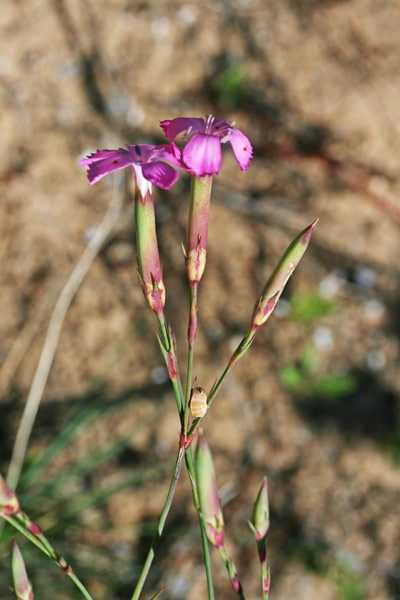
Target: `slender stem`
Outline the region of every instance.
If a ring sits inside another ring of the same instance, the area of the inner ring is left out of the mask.
[[[72,580],[81,592],[84,597],[88,600],[93,600],[92,596],[91,596],[82,583],[76,576],[73,572],[71,573],[67,573],[68,577]]]
[[[217,549],[227,569],[229,577],[231,581],[233,587],[237,595],[240,600],[245,600],[245,598],[241,584],[239,580],[235,565],[233,561],[228,557],[225,551],[224,547],[222,547]]]
[[[211,563],[208,542],[206,534],[206,528],[203,516],[200,510],[200,506],[197,487],[195,479],[195,472],[193,460],[192,450],[190,447],[188,452],[187,452],[185,457],[187,469],[192,488],[193,502],[198,515],[200,525],[204,559],[207,583],[208,595],[209,600],[214,600],[214,592],[212,574]]]
[[[164,314],[160,315],[157,315],[159,326],[160,335],[159,340],[161,350],[163,355],[173,388],[179,415],[182,424],[183,421],[184,403],[183,391],[177,364],[177,360],[174,342],[174,335],[172,329],[168,327]],[[176,368],[176,373],[171,373],[171,363],[170,365],[171,357]]]
[[[208,594],[209,600],[214,600],[214,593],[210,557],[208,543],[205,531],[205,524],[200,509],[197,488],[195,478],[195,473],[191,447],[185,456],[186,465],[192,490],[193,500],[196,511],[197,511],[200,524],[204,558],[207,582]],[[180,411],[181,421],[183,424],[183,410],[184,400],[181,382],[178,373],[178,379],[171,378],[179,413]],[[172,342],[167,347],[165,338],[159,342],[163,342],[160,345],[168,371],[168,360],[167,349],[175,351]],[[160,323],[160,331],[163,332],[169,331],[164,322]]]
[[[167,351],[170,351],[171,349],[170,347],[171,345],[168,334],[168,328],[165,317],[164,315],[157,315],[158,325],[159,323],[159,328],[163,344]]]
[[[254,333],[250,330],[244,337],[233,353],[225,369],[219,379],[213,387],[208,396],[207,403],[210,406],[230,371],[247,350],[254,339]],[[194,419],[188,435],[189,438],[195,434],[201,423],[204,417]]]
[[[43,534],[37,536],[31,533],[26,527],[26,521],[29,517],[24,516],[22,512],[16,515],[10,515],[6,520],[14,527],[33,543],[45,554],[54,561],[57,565],[74,583],[81,592],[86,600],[94,600],[83,584],[78,578],[67,563],[63,560],[61,556],[57,554]]]
[[[257,542],[257,547],[260,564],[261,570],[261,580],[262,588],[263,600],[269,600],[270,580],[270,570],[269,566],[267,562],[266,537],[263,538],[263,539]]]
[[[153,538],[152,543],[135,589],[133,594],[130,600],[138,600],[149,572],[152,562],[154,558],[156,549],[162,534],[168,513],[170,509],[181,469],[186,451],[184,447],[180,447],[179,450],[173,475],[170,484],[168,492],[162,512],[160,516],[156,532]]]
[[[28,530],[25,527],[22,523],[20,523],[16,516],[11,515],[7,517],[2,517],[6,520],[16,529],[21,533],[41,550],[45,554],[51,558],[51,554],[49,552],[37,538]]]
[[[12,489],[16,489],[19,479],[30,437],[56,351],[64,320],[72,301],[85,278],[94,260],[120,214],[123,198],[122,177],[116,176],[112,200],[101,222],[98,226],[82,254],[76,263],[72,272],[64,286],[59,296],[52,312],[40,357],[31,386],[14,442],[12,454],[8,469],[7,482]]]
[[[188,346],[187,369],[187,375],[186,388],[184,412],[184,434],[186,439],[188,426],[189,410],[189,406],[191,393],[192,379],[192,371],[194,356],[194,343],[197,327],[197,302],[198,282],[195,282],[190,285],[190,308],[188,332]]]
[[[208,597],[209,600],[215,600],[214,591],[212,575],[211,564],[208,542],[206,534],[204,522],[202,520],[200,511],[198,512],[199,522],[200,523],[201,535],[203,549],[204,563],[206,574]]]

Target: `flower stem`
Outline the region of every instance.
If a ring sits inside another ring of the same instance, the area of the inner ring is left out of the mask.
[[[250,330],[244,337],[236,349],[231,356],[227,365],[222,374],[209,393],[207,401],[208,406],[210,406],[230,371],[233,367],[248,349],[253,341],[256,334]],[[201,423],[204,417],[194,419],[188,435],[189,438],[195,434]]]
[[[20,511],[19,513],[7,517],[8,522],[19,531],[33,543],[45,554],[54,561],[57,566],[71,579],[82,594],[86,600],[93,600],[91,595],[63,558],[53,548],[47,539],[38,528],[38,534],[32,533],[27,527],[28,524],[35,525],[30,521],[29,517]]]
[[[173,388],[181,424],[183,423],[184,401],[183,391],[178,369],[174,334],[172,328],[168,326],[163,313],[161,315],[157,315],[159,326],[159,335],[157,335],[161,351],[164,357],[166,366]]]
[[[193,459],[191,447],[185,457],[186,465],[192,490],[193,500],[198,516],[200,524],[207,583],[208,593],[209,600],[214,600],[214,593],[211,566],[209,550],[205,529],[205,525],[204,520],[200,511]],[[158,317],[160,329],[159,341],[161,350],[164,357],[167,368],[171,376],[170,362],[171,363],[170,353],[172,353],[172,358],[176,363],[176,352],[172,330],[166,324],[165,319]],[[173,387],[179,414],[183,425],[183,415],[184,397],[179,372],[176,377],[170,377]]]
[[[242,587],[240,582],[238,576],[234,562],[228,557],[223,546],[217,549],[227,569],[229,577],[231,581],[233,587],[237,595],[240,600],[245,600]]]
[[[138,600],[149,572],[152,562],[154,558],[156,549],[162,534],[168,513],[170,509],[184,458],[186,451],[184,447],[180,447],[179,450],[173,475],[170,484],[168,492],[162,512],[160,516],[156,532],[153,538],[152,543],[133,594],[130,600]]]
[[[265,557],[263,561],[260,557],[261,574],[261,579],[262,589],[263,597],[262,595],[263,600],[269,600],[270,578],[270,569],[267,562]],[[265,539],[263,542],[260,542],[261,546],[259,549],[259,554],[261,558],[261,555],[266,556]]]
[[[191,192],[188,222],[188,242],[186,256],[186,266],[190,289],[190,306],[188,330],[188,353],[184,419],[184,435],[186,440],[188,425],[190,396],[191,394],[194,345],[197,329],[197,300],[199,283],[203,275],[206,263],[206,252],[208,235],[210,202],[212,183],[212,176],[198,177],[193,175],[191,181]]]
[[[198,282],[195,282],[190,285],[190,308],[188,332],[188,348],[187,371],[186,392],[185,396],[184,417],[184,434],[186,439],[188,426],[189,410],[189,406],[191,393],[192,379],[192,371],[194,355],[194,343],[197,327],[197,302]]]
[[[210,556],[208,542],[206,534],[206,528],[204,519],[200,509],[197,485],[195,478],[195,472],[192,451],[190,447],[188,452],[187,452],[185,457],[187,469],[192,488],[193,502],[198,515],[201,532],[201,536],[203,548],[204,562],[206,574],[208,594],[209,600],[214,600],[214,592],[212,574]]]

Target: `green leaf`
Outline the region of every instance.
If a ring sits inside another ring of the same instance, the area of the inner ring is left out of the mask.
[[[215,77],[211,83],[211,89],[217,96],[219,101],[225,108],[230,109],[238,108],[242,105],[246,95],[247,86],[246,79],[246,70],[243,63],[236,63],[229,66]]]
[[[305,380],[303,373],[299,369],[293,365],[288,365],[279,370],[279,376],[282,383],[286,388],[292,391],[299,392],[303,391]]]
[[[314,383],[313,390],[314,394],[322,397],[328,400],[336,400],[354,393],[358,387],[358,383],[356,378],[350,375],[339,375],[329,374],[324,376]]]
[[[298,291],[294,292],[291,299],[291,316],[295,319],[308,325],[324,316],[331,314],[339,309],[339,301],[325,298],[319,294],[318,289],[310,292]]]
[[[311,375],[317,372],[319,361],[319,352],[315,345],[311,343],[306,343],[303,349],[301,359],[301,367],[304,374]]]

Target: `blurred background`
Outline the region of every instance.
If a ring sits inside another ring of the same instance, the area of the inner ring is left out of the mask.
[[[127,170],[117,188],[110,177],[90,188],[78,158],[98,148],[116,148],[127,143],[164,143],[159,120],[211,114],[233,120],[254,145],[254,158],[246,176],[240,172],[229,147],[224,146],[224,164],[214,181],[207,269],[200,288],[199,325],[194,371],[198,383],[208,391],[248,327],[254,302],[271,270],[293,237],[319,216],[311,244],[274,314],[230,377],[203,423],[213,451],[226,522],[228,550],[237,564],[248,599],[260,598],[257,557],[247,521],[264,474],[268,476],[271,510],[269,545],[273,597],[277,600],[391,600],[400,599],[400,450],[399,371],[400,87],[399,2],[395,0],[197,0],[191,1],[85,0],[2,0],[0,15],[0,248],[1,258],[0,333],[0,470],[6,474],[14,441],[56,300],[115,194],[124,200],[119,216],[78,291],[64,321],[54,362],[35,422],[18,488],[23,506],[75,568],[97,600],[130,598],[166,493],[180,431],[173,396],[156,340],[154,316],[145,304],[136,278],[131,175]],[[166,585],[164,599],[204,600],[206,591],[198,526],[186,473],[182,473],[174,504],[146,588],[147,598]],[[189,178],[183,175],[168,193],[155,190],[159,240],[167,291],[167,315],[176,332],[183,376],[188,297],[181,246],[187,222]],[[35,548],[18,538],[37,597],[44,600],[81,598],[71,582]],[[0,549],[0,598],[12,599],[9,560],[11,528],[3,528]],[[217,599],[234,598],[219,557],[212,554]]]

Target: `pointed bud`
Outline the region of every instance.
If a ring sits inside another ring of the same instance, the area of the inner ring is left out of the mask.
[[[143,291],[145,297],[148,303],[159,317],[163,314],[165,302],[165,289],[157,242],[155,218],[154,205],[153,197],[149,189],[143,198],[139,190],[137,190],[135,202],[136,240],[138,263],[138,275]]]
[[[196,449],[195,458],[196,477],[198,488],[200,508],[206,523],[206,534],[209,541],[218,548],[222,548],[224,539],[224,522],[217,486],[215,472],[211,452],[201,429],[198,435],[198,444]]]
[[[14,539],[13,544],[11,564],[15,594],[18,600],[34,600],[32,588],[27,576],[24,561],[21,553]]]
[[[20,508],[19,501],[14,491],[11,490],[2,476],[0,474],[0,513],[2,513],[6,516],[16,514],[19,512]]]
[[[268,532],[270,523],[269,515],[268,496],[268,489],[266,476],[264,477],[263,482],[256,499],[254,506],[252,521],[249,524],[255,536],[257,542],[258,542],[265,538]]]
[[[293,240],[275,269],[270,276],[254,309],[252,319],[251,330],[256,331],[259,327],[265,323],[277,305],[280,297],[287,282],[306,250],[310,241],[313,230],[318,221],[318,219],[308,227]]]

